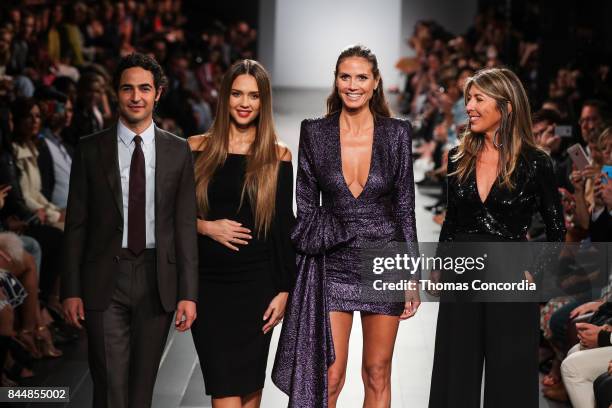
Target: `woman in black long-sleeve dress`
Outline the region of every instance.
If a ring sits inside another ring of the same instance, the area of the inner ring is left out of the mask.
[[[565,233],[560,198],[557,191],[551,158],[536,146],[532,135],[529,105],[524,89],[515,74],[506,69],[493,68],[480,71],[466,82],[465,94],[466,109],[470,119],[468,129],[458,146],[450,151],[448,157],[448,207],[446,217],[440,236],[440,242],[515,242],[526,241],[526,233],[534,212],[539,210],[545,222],[548,241],[563,241]],[[429,408],[479,408],[480,403],[483,360],[485,369],[484,408],[536,408],[538,404],[538,369],[539,309],[537,303],[529,302],[500,303],[452,302],[441,301],[439,310]],[[524,276],[516,276],[517,281],[534,278],[528,273]]]
[[[196,193],[199,205],[198,233],[200,274],[198,316],[192,331],[202,370],[207,394],[212,395],[213,407],[258,407],[260,403],[272,330],[283,318],[287,297],[295,276],[295,255],[291,246],[289,232],[294,220],[292,207],[293,175],[290,150],[279,145],[273,127],[270,81],[264,68],[256,61],[244,60],[233,65],[224,78],[221,87],[215,122],[208,134],[189,138],[195,158]]]

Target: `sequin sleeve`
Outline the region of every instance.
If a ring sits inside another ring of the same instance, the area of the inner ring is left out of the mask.
[[[547,241],[552,242],[560,242],[564,241],[565,233],[566,232],[564,224],[563,211],[560,195],[558,191],[552,160],[548,155],[541,153],[542,157],[535,161],[537,166],[535,174],[538,191],[540,192],[539,200],[539,211],[542,216],[545,225]]]
[[[396,174],[394,180],[394,193],[393,197],[394,215],[397,225],[400,226],[403,240],[409,244],[408,250],[412,256],[418,255],[416,224],[414,208],[415,203],[414,178],[412,163],[412,128],[409,122],[402,120],[398,130],[398,164]],[[413,278],[418,279],[419,275],[413,275]]]
[[[454,236],[457,217],[457,197],[454,196],[454,187],[452,184],[455,177],[448,175],[455,171],[455,164],[451,159],[456,152],[457,148],[453,148],[448,152],[447,169],[447,175],[446,180],[447,186],[447,208],[445,218],[441,230],[439,238],[439,242],[449,242],[454,240]]]
[[[564,241],[566,230],[564,225],[563,210],[560,195],[558,191],[552,160],[545,152],[538,152],[538,157],[531,162],[536,166],[534,173],[536,188],[538,192],[538,209],[544,221],[547,241],[553,243],[553,242],[560,243]],[[561,244],[547,244],[541,249],[536,262],[532,269],[534,278],[540,278],[544,271],[556,262],[561,248]]]
[[[313,138],[317,136],[312,134],[308,120],[304,120],[301,125],[298,159],[296,186],[297,221],[291,235],[294,244],[297,251],[305,254],[314,255],[321,254],[334,247],[349,242],[354,236],[338,218],[327,209],[321,206],[320,199],[321,192],[317,177],[315,156],[325,154],[325,152],[316,151],[313,145]]]

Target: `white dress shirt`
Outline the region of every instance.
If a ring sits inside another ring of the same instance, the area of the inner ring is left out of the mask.
[[[55,181],[52,193],[51,202],[61,208],[66,208],[67,206],[69,187],[69,182],[72,160],[66,149],[59,139],[49,131],[45,136],[44,140],[49,150],[53,163]]]
[[[152,121],[150,126],[140,134],[142,141],[142,147],[145,163],[146,203],[146,221],[145,225],[146,231],[146,248],[156,248],[155,235],[155,166],[156,162],[155,145],[155,126]],[[128,224],[129,182],[131,160],[135,147],[134,137],[137,134],[127,128],[119,119],[117,129],[118,157],[121,180],[124,222],[122,247],[127,249],[128,243]]]

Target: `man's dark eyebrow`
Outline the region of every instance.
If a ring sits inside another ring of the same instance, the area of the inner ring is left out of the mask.
[[[144,83],[136,85],[128,83],[123,83],[125,84],[121,84],[120,87],[132,87],[136,86],[138,87],[142,87],[146,86],[153,87],[153,85],[149,83]]]

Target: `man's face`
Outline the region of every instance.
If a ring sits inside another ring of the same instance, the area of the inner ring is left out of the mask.
[[[124,70],[121,76],[118,92],[118,101],[120,116],[129,124],[137,124],[151,120],[154,107],[161,94],[160,90],[155,89],[153,73],[140,67],[134,67]]]
[[[601,116],[596,107],[587,105],[583,107],[579,121],[579,123],[583,140],[588,143],[589,142],[589,138],[593,136],[592,134],[594,130],[600,128],[602,121]]]

